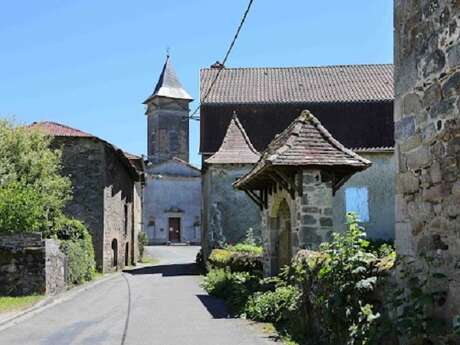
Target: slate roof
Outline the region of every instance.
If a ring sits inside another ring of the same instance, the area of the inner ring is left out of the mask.
[[[235,182],[235,187],[244,189],[247,186],[251,185],[251,181],[257,179],[268,168],[277,166],[290,167],[300,166],[305,167],[317,167],[338,168],[341,172],[342,177],[348,175],[353,172],[363,170],[370,166],[371,162],[361,157],[354,152],[344,147],[341,143],[334,139],[331,135],[309,111],[305,110],[282,133],[275,137],[264,152],[261,159],[252,170]]]
[[[284,103],[329,103],[383,101],[390,101],[394,100],[393,81],[393,64],[376,64],[374,65],[344,65],[317,67],[297,67],[275,68],[264,67],[256,68],[223,68],[214,86],[206,99],[201,99],[202,104],[261,104]],[[202,98],[207,92],[219,69],[215,68],[201,69],[200,80],[200,93]]]
[[[260,159],[260,154],[254,148],[236,114],[234,114],[229,124],[223,141],[218,151],[204,162],[209,164],[246,164],[255,163]]]
[[[62,124],[54,122],[48,121],[42,122],[34,122],[28,127],[31,128],[36,129],[48,135],[55,136],[83,137],[91,138],[95,138],[95,136],[91,134],[82,131]]]
[[[164,97],[176,99],[181,99],[188,100],[192,101],[193,99],[183,87],[178,79],[171,62],[168,54],[164,65],[158,81],[153,92],[143,103],[146,104],[151,101],[155,97]]]

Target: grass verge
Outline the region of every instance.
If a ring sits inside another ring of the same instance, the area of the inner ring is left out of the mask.
[[[21,310],[31,306],[41,300],[46,296],[43,295],[31,295],[27,296],[19,296],[15,297],[9,296],[0,296],[0,313],[2,313]]]

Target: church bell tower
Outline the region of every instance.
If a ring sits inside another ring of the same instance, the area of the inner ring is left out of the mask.
[[[161,74],[153,92],[143,103],[147,106],[146,112],[148,125],[147,132],[148,159],[151,163],[156,164],[161,163],[175,157],[179,158],[187,162],[189,161],[189,104],[193,99],[182,86],[176,75],[171,63],[169,55],[167,55]]]

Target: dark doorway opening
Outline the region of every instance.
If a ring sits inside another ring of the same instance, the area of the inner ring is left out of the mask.
[[[125,266],[129,266],[129,242],[127,242],[125,246]]]
[[[180,242],[181,238],[181,219],[177,217],[173,217],[169,218],[169,241],[172,242]]]
[[[292,256],[291,229],[290,212],[289,206],[286,200],[283,200],[279,208],[278,215],[278,223],[279,227],[278,232],[278,254],[277,252],[278,260],[278,270],[285,266],[289,265],[291,260]]]
[[[117,267],[118,265],[118,244],[117,239],[113,239],[111,245],[111,246],[113,253],[113,267]]]

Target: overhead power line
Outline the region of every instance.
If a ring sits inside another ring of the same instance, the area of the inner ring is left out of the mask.
[[[203,102],[205,102],[217,81],[222,71],[225,67],[228,58],[239,36],[241,30],[243,26],[251,8],[254,0],[249,0],[248,5],[242,17],[233,39],[230,44],[228,48],[224,58],[222,61],[222,67],[218,68],[218,70],[216,74],[209,87],[205,93],[198,106],[197,106],[189,117],[191,119],[199,121],[200,117],[197,114],[200,109]]]

